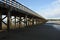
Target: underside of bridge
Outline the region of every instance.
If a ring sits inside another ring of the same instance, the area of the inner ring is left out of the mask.
[[[11,29],[23,28],[27,26],[32,26],[32,25],[43,24],[46,22],[46,19],[38,15],[34,12],[33,14],[31,11],[33,11],[24,6],[21,4],[15,1],[9,1],[9,0],[0,0],[0,30],[4,29],[4,30],[7,29],[9,31]],[[17,3],[15,4],[15,2]],[[17,5],[17,4],[19,4]],[[14,6],[14,5],[16,5]],[[18,5],[20,5],[18,6]],[[19,8],[21,8],[19,9]],[[21,10],[21,9],[23,9]],[[12,6],[11,5],[12,5]],[[17,5],[17,6],[16,6]],[[22,7],[21,6],[22,6]],[[24,8],[24,9],[23,8]],[[3,17],[4,16],[4,17]]]

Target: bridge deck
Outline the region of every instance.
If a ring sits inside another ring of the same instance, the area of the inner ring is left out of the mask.
[[[4,9],[4,7],[8,9],[11,8],[13,8],[11,9],[15,11],[13,12],[18,11],[20,15],[22,13],[25,14],[35,16],[40,18],[44,18],[43,17],[39,15],[35,12],[23,5],[16,1],[6,1],[8,0],[4,1],[0,0],[0,7],[3,7]],[[15,12],[15,14],[16,14],[16,13]]]

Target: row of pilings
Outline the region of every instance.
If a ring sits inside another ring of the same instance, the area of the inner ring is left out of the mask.
[[[0,30],[5,29],[7,29],[9,32],[10,29],[23,28],[29,26],[27,27],[31,26],[41,24],[45,23],[46,21],[44,18],[35,16],[36,15],[28,14],[27,12],[21,11],[19,12],[17,9],[13,8],[12,7],[5,4],[1,6],[0,4],[1,7],[0,8]],[[3,18],[3,16],[4,16],[4,17]]]
[[[35,25],[45,23],[45,20],[32,16],[30,17],[27,15],[21,16],[23,15],[13,15],[13,17],[11,11],[9,11],[5,10],[8,12],[6,12],[2,10],[0,10],[0,30],[5,29],[6,27],[7,30],[19,28],[23,28],[27,26],[29,26],[27,27]],[[3,17],[3,14],[6,13],[5,17]]]

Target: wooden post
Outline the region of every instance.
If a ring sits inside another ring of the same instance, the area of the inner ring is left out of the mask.
[[[38,20],[38,25],[39,23],[39,18]]]
[[[28,17],[28,25],[29,27],[29,23],[30,19]]]
[[[19,29],[21,26],[21,17],[19,15]]]
[[[37,17],[36,20],[36,26],[38,24],[37,21]]]
[[[10,11],[11,13],[11,9],[7,14],[7,31],[9,32],[10,31],[11,21],[11,15]]]
[[[25,17],[25,22],[27,27],[27,14]]]
[[[15,29],[16,27],[16,14],[15,16]]]
[[[37,25],[38,23],[38,18],[37,20]]]
[[[32,18],[32,25],[34,25],[34,18]]]
[[[35,26],[36,24],[36,18],[35,20]]]
[[[2,28],[2,12],[0,10],[0,31]]]

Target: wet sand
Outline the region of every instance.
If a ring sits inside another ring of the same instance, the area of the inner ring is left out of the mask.
[[[56,23],[47,23],[42,25],[32,26],[32,27],[24,28],[24,29],[19,29],[14,31],[11,31],[9,33],[8,32],[2,32],[0,33],[0,38],[1,40],[60,40],[60,29],[58,29],[60,27],[60,25]],[[57,25],[55,28],[54,25]],[[59,25],[59,27],[58,26]],[[18,31],[18,30],[20,30]],[[57,28],[58,27],[58,28]]]

